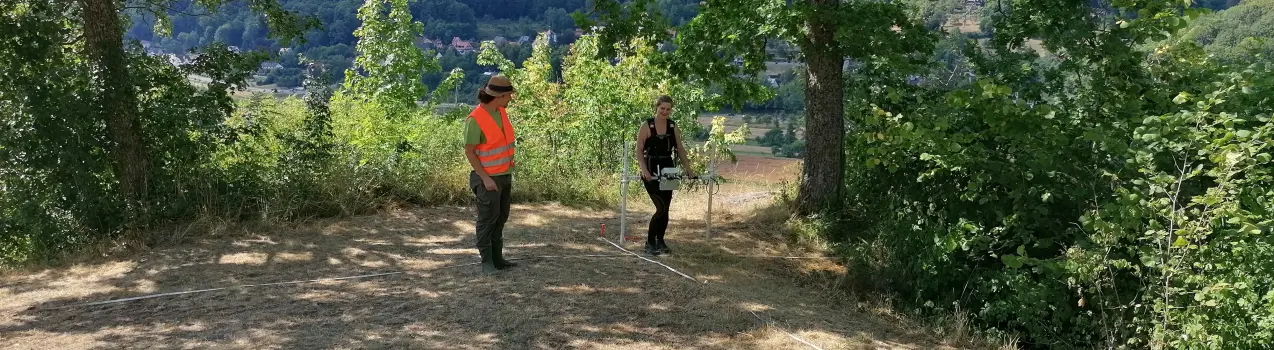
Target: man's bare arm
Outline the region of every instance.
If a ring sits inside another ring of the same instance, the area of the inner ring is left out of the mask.
[[[647,136],[648,131],[646,127],[641,127],[638,132],[636,145],[635,146],[634,155],[636,155],[638,164],[641,171],[643,175],[649,173],[649,169],[647,169],[646,162],[642,161],[641,151],[644,147],[645,140]]]
[[[476,153],[476,149],[478,145],[464,145],[464,152],[469,163],[478,176],[485,181],[490,179],[490,177],[482,166],[481,162]]]

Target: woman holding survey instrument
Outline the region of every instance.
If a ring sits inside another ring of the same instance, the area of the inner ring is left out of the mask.
[[[658,98],[654,104],[655,117],[646,120],[638,130],[636,141],[636,153],[642,155],[639,165],[644,186],[656,209],[649,224],[645,252],[652,255],[671,253],[664,239],[669,220],[669,212],[673,191],[660,189],[659,178],[665,168],[675,168],[675,160],[679,160],[685,175],[693,177],[680,131],[676,127],[676,123],[669,119],[673,106],[672,98],[665,95]]]

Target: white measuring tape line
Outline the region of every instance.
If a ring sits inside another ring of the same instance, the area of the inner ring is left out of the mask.
[[[772,321],[767,321],[760,316],[755,312],[749,309],[747,311],[760,321],[765,324],[773,327],[779,331],[783,333],[789,337],[810,347],[817,350],[825,350],[820,347],[805,340],[777,326],[774,326]]]
[[[49,310],[102,305],[180,295],[202,293],[232,289],[308,283],[379,277],[406,273],[404,271],[350,276],[270,283],[241,285],[186,291],[161,293],[118,299],[54,307],[40,308],[40,310]],[[517,261],[533,259],[581,258],[618,257],[635,256],[642,259],[662,266],[684,277],[697,282],[699,281],[664,264],[648,259],[616,245],[608,240],[601,239],[625,252],[627,254],[601,254],[560,256],[539,256],[511,259],[509,261]],[[747,256],[741,255],[728,255],[721,256],[787,259],[824,259],[833,257],[796,257],[751,255]],[[439,267],[434,270],[480,265],[480,263],[463,264]],[[703,255],[703,257],[712,257],[716,255]],[[686,257],[699,257],[697,256],[682,256]]]
[[[692,254],[688,255],[684,254],[680,254],[675,257],[690,258],[714,258],[727,257],[750,258],[784,259],[796,260],[801,259],[841,259],[838,257],[810,257],[788,256],[757,255],[745,255],[723,254]]]
[[[400,271],[395,272],[372,274],[332,278],[327,278],[260,284],[251,284],[187,291],[162,293],[138,296],[120,299],[115,299],[88,303],[67,305],[55,307],[41,308],[41,310],[48,310],[101,305],[156,298],[168,296],[182,295],[241,288],[294,284],[352,279],[374,277],[398,274],[404,273]],[[442,267],[446,268],[473,265],[475,264],[467,264],[461,265]]]
[[[332,281],[379,277],[406,273],[406,271],[391,272],[351,276],[280,282],[257,284],[250,284],[186,291],[161,293],[87,303],[41,308],[36,310],[51,310],[102,305],[180,295],[201,293],[241,288],[259,287]],[[608,257],[627,257],[629,254],[595,254],[591,255],[557,256],[538,256],[510,259],[510,261],[517,261],[534,259],[557,258],[585,258]],[[430,270],[440,270],[461,267],[480,265],[481,262],[438,267]]]
[[[250,284],[188,291],[161,293],[87,303],[43,308],[37,310],[49,310],[102,305],[180,295],[191,294],[242,288],[271,286],[357,279],[394,275],[407,273],[404,271],[391,272],[340,277],[257,284]],[[665,264],[652,260],[630,251],[604,238],[598,237],[598,239],[604,241],[627,254],[602,254],[559,256],[538,256],[510,259],[510,261],[517,261],[535,259],[576,258],[618,257],[634,256],[641,259],[661,266],[683,277],[696,282],[700,281]],[[789,337],[814,349],[819,350],[823,349],[777,326],[775,328]],[[724,256],[772,258],[797,259],[819,259],[824,257],[751,256],[729,255]],[[440,270],[461,267],[480,265],[482,263],[478,262],[439,267],[430,270]],[[772,326],[772,322],[768,322],[752,310],[748,310],[752,315],[763,323]]]
[[[665,264],[649,259],[627,250],[611,241],[598,237],[598,239],[606,242],[620,250],[649,262],[657,264],[666,268],[686,278],[696,282],[700,282],[699,281]],[[789,337],[810,347],[817,350],[823,350],[823,349],[779,327],[775,326],[775,328]],[[747,310],[760,321],[768,325],[772,325],[772,322],[768,322],[752,310]],[[797,257],[783,257],[786,258],[799,258]],[[707,281],[703,281],[705,284]]]
[[[603,241],[608,243],[618,249],[643,260],[660,265],[677,274],[681,276],[696,282],[701,282],[696,279],[677,270],[669,266],[664,264],[647,258],[627,250],[616,244],[615,243],[600,237],[596,238]],[[706,284],[706,281],[702,282]]]

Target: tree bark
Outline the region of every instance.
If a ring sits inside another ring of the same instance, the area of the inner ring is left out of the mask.
[[[807,63],[805,93],[807,147],[803,162],[802,180],[799,190],[797,211],[802,214],[809,214],[825,210],[836,210],[842,202],[844,152],[843,147],[845,130],[844,115],[843,57],[837,47],[835,36],[837,26],[832,16],[810,16],[806,23],[810,32],[803,49]],[[818,13],[835,13],[839,5],[839,0],[817,0],[810,3],[819,8]]]
[[[145,199],[147,193],[149,160],[145,151],[137,106],[137,96],[128,71],[127,60],[123,47],[123,33],[115,0],[79,0],[83,10],[84,34],[94,76],[95,104],[106,125],[117,178],[120,185],[120,192],[131,202],[130,207]]]

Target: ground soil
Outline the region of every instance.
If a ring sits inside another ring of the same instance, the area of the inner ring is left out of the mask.
[[[778,259],[766,256],[819,257],[818,252],[788,244],[779,227],[784,213],[772,205],[768,187],[734,182],[717,189],[711,238],[705,230],[706,192],[677,192],[667,239],[674,254],[651,258],[693,278],[685,278],[669,269],[630,255],[600,239],[618,240],[619,221],[615,212],[578,209],[554,204],[515,204],[506,232],[506,255],[522,265],[492,276],[479,274],[473,235],[474,209],[456,206],[398,209],[375,215],[248,228],[229,233],[193,235],[186,242],[131,255],[87,261],[71,266],[11,272],[0,278],[0,349],[202,348],[267,349],[437,348],[442,349],[813,349],[802,340],[823,349],[948,348],[924,327],[828,293],[810,281],[845,273],[832,259]],[[791,175],[793,160],[743,157],[737,167],[722,171],[730,176],[772,181]],[[642,239],[651,209],[640,187],[636,187],[627,224],[630,237]],[[231,288],[94,306],[79,304],[159,293],[227,287]],[[253,287],[235,286],[375,274],[392,273],[384,276]],[[625,241],[624,248],[639,252],[641,243]]]

